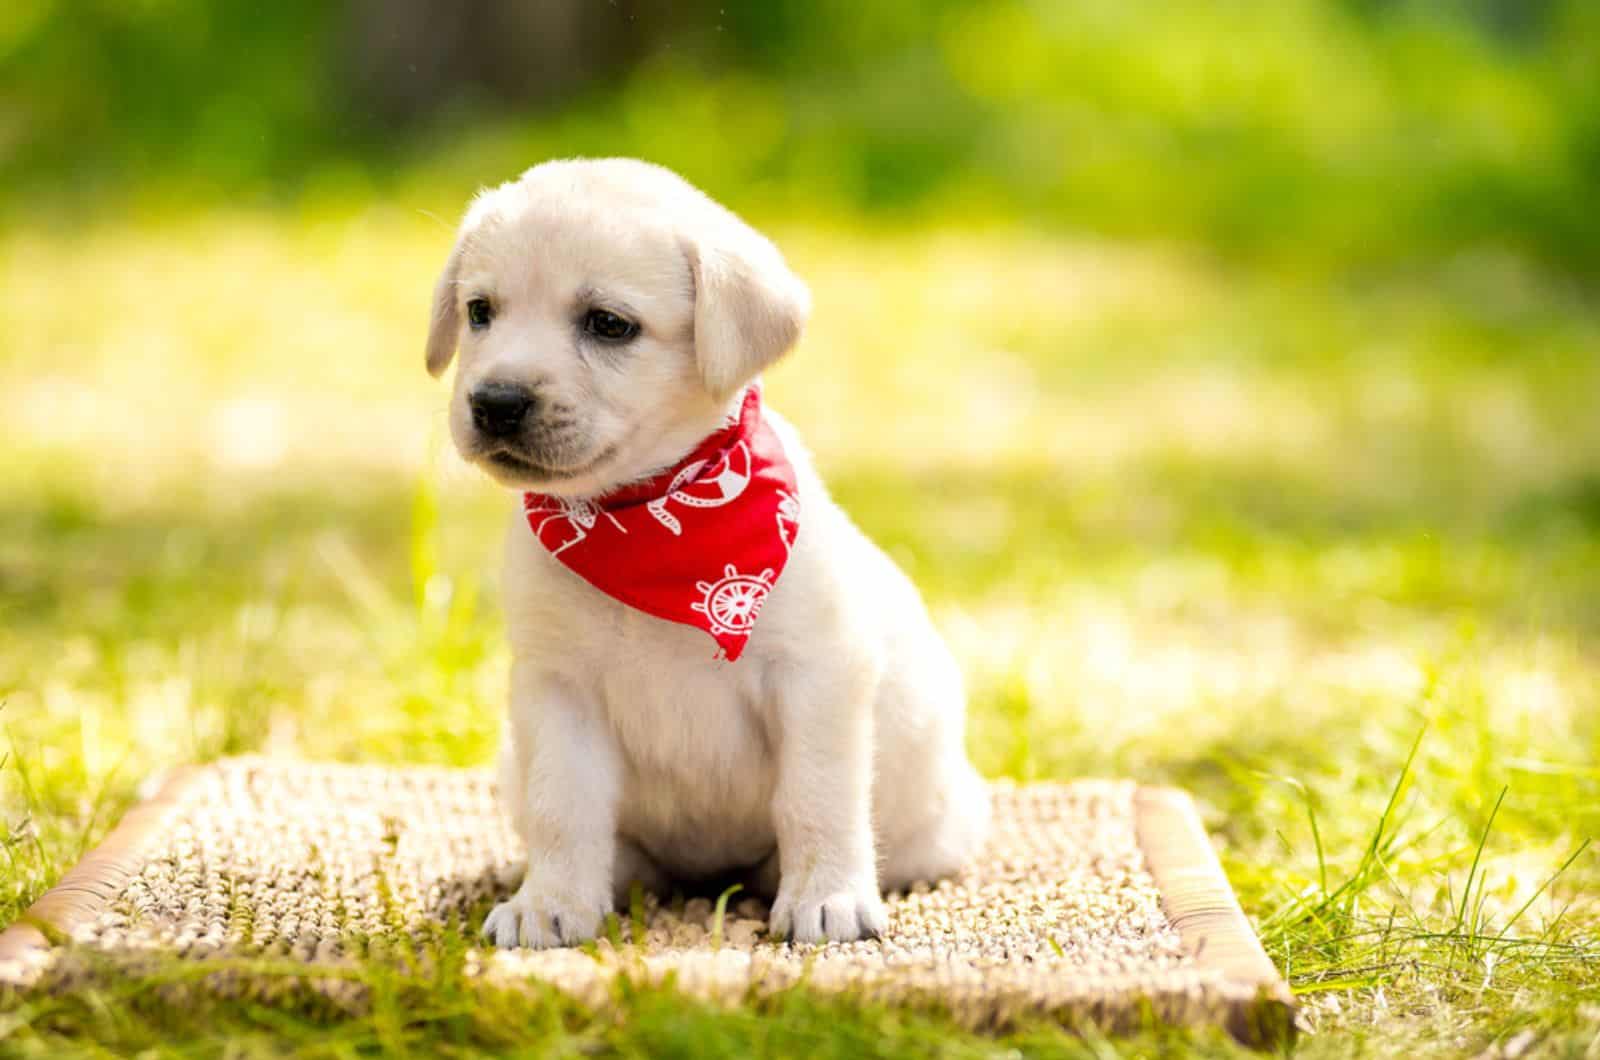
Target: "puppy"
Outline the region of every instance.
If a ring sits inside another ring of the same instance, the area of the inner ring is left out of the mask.
[[[965,756],[962,677],[911,583],[830,499],[793,427],[761,403],[757,375],[796,344],[809,311],[809,292],[770,242],[670,171],[636,160],[550,161],[474,200],[435,290],[425,363],[437,377],[460,349],[448,420],[461,456],[524,497],[508,534],[503,595],[514,660],[499,776],[501,796],[529,855],[522,886],[488,915],[483,932],[498,946],[554,947],[586,941],[631,889],[742,872],[772,897],[771,932],[801,942],[877,937],[887,926],[881,891],[952,873],[981,844],[990,818],[986,789]]]

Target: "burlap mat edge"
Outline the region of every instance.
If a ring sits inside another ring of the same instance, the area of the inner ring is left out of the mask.
[[[160,781],[157,793],[134,806],[109,834],[0,934],[0,982],[27,984],[54,946],[52,936],[63,937],[93,920],[117,895],[142,865],[148,841],[160,834],[166,819],[182,802],[190,787],[203,782],[210,767],[194,765],[177,768]]]
[[[1229,883],[1191,797],[1179,788],[1140,785],[1135,792],[1135,817],[1138,841],[1159,891],[1166,917],[1178,932],[1183,947],[1199,967],[1220,975],[1227,1007],[1223,1026],[1246,1044],[1275,1044],[1294,1034],[1296,1000],[1258,940]],[[204,783],[217,763],[179,767],[160,782],[156,794],[136,805],[98,846],[89,852],[0,935],[0,985],[23,990],[40,976],[60,940],[94,919],[117,896],[143,863],[148,842],[161,835],[167,817],[183,802],[191,786]],[[264,760],[263,756],[249,755],[222,760],[232,765]]]
[[[1266,953],[1229,882],[1191,796],[1178,788],[1140,785],[1135,794],[1135,818],[1138,841],[1161,898],[1164,914],[1179,934],[1181,945],[1199,967],[1217,972],[1228,985],[1229,1002],[1225,1025],[1234,1036],[1249,1044],[1272,1044],[1294,1034],[1297,1005],[1291,989]]]

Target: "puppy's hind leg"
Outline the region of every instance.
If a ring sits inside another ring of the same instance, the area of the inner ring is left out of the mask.
[[[623,911],[628,909],[636,886],[643,892],[664,896],[669,894],[672,886],[672,880],[647,853],[633,841],[625,837],[619,837],[613,875],[613,897],[615,906]]]
[[[955,874],[976,855],[988,836],[991,816],[990,798],[987,786],[970,766],[962,760],[956,767],[933,811],[916,826],[884,840],[880,879],[885,891],[903,890],[917,881],[932,882]]]
[[[882,745],[877,763],[875,806],[880,855],[880,878],[886,891],[901,890],[917,880],[931,882],[954,874],[978,853],[990,831],[990,789],[973,768],[965,752],[966,703],[960,668],[925,618],[896,652],[903,665],[887,677],[878,704],[880,729],[899,737]]]

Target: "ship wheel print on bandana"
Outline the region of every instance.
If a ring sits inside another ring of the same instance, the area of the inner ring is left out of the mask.
[[[748,636],[774,581],[774,572],[768,568],[757,575],[740,574],[734,565],[726,564],[722,578],[714,582],[698,581],[694,589],[702,595],[702,600],[691,603],[691,609],[706,616],[713,636]]]
[[[738,414],[670,469],[596,497],[574,498],[528,492],[523,497],[524,518],[537,542],[557,561],[609,597],[642,613],[702,630],[716,640],[719,660],[738,661],[770,592],[785,569],[797,538],[802,506],[794,468],[785,455],[781,438],[762,415],[759,387],[749,387],[739,405]]]

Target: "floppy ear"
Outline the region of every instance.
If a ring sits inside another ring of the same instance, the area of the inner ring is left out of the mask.
[[[780,253],[765,238],[737,223],[714,240],[685,240],[684,248],[693,276],[695,299],[694,328],[695,351],[700,374],[707,389],[719,397],[730,395],[796,344],[809,314],[810,296],[805,284],[789,270]]]
[[[456,287],[461,253],[459,243],[453,250],[436,283],[433,295],[425,362],[430,375],[437,377],[443,373],[455,353],[459,335],[459,316]]]

